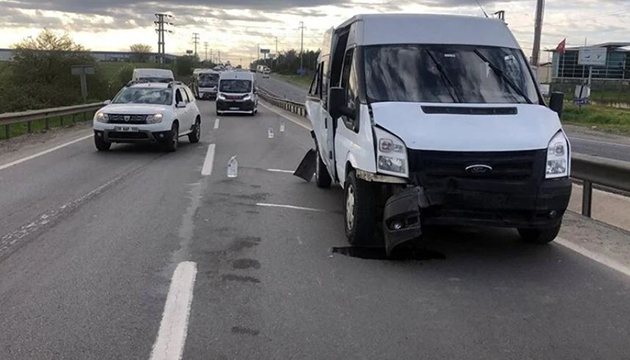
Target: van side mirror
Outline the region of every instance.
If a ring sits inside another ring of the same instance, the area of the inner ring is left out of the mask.
[[[346,93],[345,89],[338,87],[331,87],[329,94],[329,112],[332,118],[336,119],[342,116],[345,116],[351,119],[355,120],[355,115],[354,111],[346,106],[347,102]]]
[[[551,95],[549,107],[550,109],[558,114],[559,118],[562,118],[563,107],[564,103],[564,93],[560,92],[553,92]]]

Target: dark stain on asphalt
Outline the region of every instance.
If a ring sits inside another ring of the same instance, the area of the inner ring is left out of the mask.
[[[238,237],[234,239],[234,240],[230,245],[228,250],[234,252],[239,252],[247,248],[251,248],[256,246],[261,242],[261,238],[257,237]]]
[[[388,256],[384,248],[351,247],[332,247],[332,253],[361,259],[370,260],[399,261],[417,261],[439,259],[446,259],[446,256],[442,253],[433,250],[422,248],[424,249],[403,247],[401,248],[395,248],[393,252]]]
[[[246,200],[257,201],[261,201],[266,199],[271,194],[262,192],[261,193],[249,194],[237,194],[219,193],[215,193],[218,195],[233,199],[233,198]]]
[[[246,327],[234,326],[233,328],[232,326],[231,332],[234,334],[240,334],[245,335],[258,336],[260,332],[257,330],[251,329]]]
[[[262,187],[259,185],[251,185],[249,186],[255,189],[258,189]]]
[[[260,262],[254,259],[238,259],[233,261],[232,262],[232,267],[235,269],[249,269],[251,268],[258,269],[262,268]]]
[[[251,210],[247,210],[246,213],[251,214],[257,214],[261,213],[259,211]]]
[[[260,280],[254,277],[248,276],[244,276],[233,274],[226,274],[222,276],[223,281],[234,281],[246,283],[260,283]]]

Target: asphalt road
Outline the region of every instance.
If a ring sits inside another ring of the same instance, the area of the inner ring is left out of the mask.
[[[322,190],[283,171],[293,171],[312,141],[307,130],[262,106],[257,117],[223,116],[215,130],[214,104],[202,101],[203,139],[195,146],[182,141],[179,151],[170,155],[147,146],[117,145],[108,153],[97,153],[89,139],[4,169],[0,168],[0,359],[150,359],[153,347],[175,351],[180,344],[185,359],[625,359],[630,353],[630,278],[557,244],[538,246],[522,244],[512,230],[445,229],[432,233],[426,241],[423,260],[401,261],[368,260],[331,252],[334,247],[346,247],[341,214],[341,190]],[[226,163],[236,154],[239,164],[237,179],[226,177]],[[197,270],[173,277],[183,264]],[[175,337],[159,347],[161,336]],[[170,311],[180,298],[184,307]],[[268,138],[268,127],[274,128],[274,138]]]
[[[619,136],[608,136],[594,132],[586,132],[577,127],[567,127],[565,130],[569,136],[573,152],[625,161],[630,161],[630,139]],[[265,79],[258,75],[259,86],[277,95],[293,101],[301,102],[305,102],[308,91],[304,88],[275,78]]]

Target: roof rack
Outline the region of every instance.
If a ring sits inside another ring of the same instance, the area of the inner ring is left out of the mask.
[[[172,81],[168,83],[168,88],[172,88],[174,84],[175,85],[185,85],[180,81]]]

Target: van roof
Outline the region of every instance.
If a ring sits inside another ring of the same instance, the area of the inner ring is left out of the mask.
[[[136,88],[167,88],[169,87],[169,83],[160,83],[156,82],[150,83],[145,83],[142,82],[138,83],[134,83],[129,86],[129,87]]]
[[[134,76],[136,76],[139,74],[145,75],[143,76],[149,75],[153,77],[162,77],[167,76],[172,78],[174,73],[170,70],[166,69],[143,68],[137,68],[135,69],[134,70]]]
[[[238,71],[228,71],[226,72],[222,72],[220,76],[220,80],[227,79],[238,79],[254,81],[254,74],[250,72]]]
[[[355,44],[361,46],[395,44],[439,44],[462,45],[493,46],[521,49],[519,44],[505,23],[499,19],[453,15],[423,14],[363,14],[355,16],[341,24],[336,29],[347,27],[355,23],[359,23],[355,30],[354,39]]]

